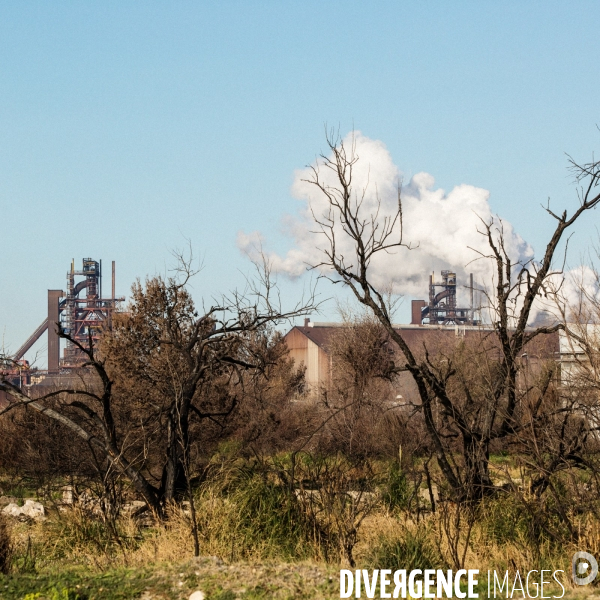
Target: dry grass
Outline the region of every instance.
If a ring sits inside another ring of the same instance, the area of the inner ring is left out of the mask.
[[[18,558],[32,552],[37,566],[62,561],[92,566],[100,569],[115,566],[133,566],[151,563],[175,562],[194,554],[189,513],[181,507],[172,506],[166,524],[142,527],[138,520],[122,516],[112,528],[98,517],[77,508],[50,511],[46,522],[17,523],[13,526],[14,550]],[[281,507],[279,495],[267,499],[264,484],[261,488],[251,487],[225,494],[220,490],[208,487],[199,493],[196,502],[202,555],[215,556],[229,563],[241,561],[252,563],[308,560],[323,562],[323,555],[309,532],[296,519],[302,516],[297,512],[290,513]],[[469,568],[488,569],[526,569],[534,565],[542,565],[546,568],[565,568],[574,550],[585,549],[595,555],[600,554],[600,521],[589,516],[578,521],[579,541],[575,544],[563,542],[556,544],[545,538],[534,543],[528,530],[529,524],[518,504],[505,501],[484,505],[477,517],[467,544],[466,528],[455,532],[460,546],[466,545],[465,563]],[[363,520],[355,550],[357,565],[364,564],[374,548],[391,540],[402,540],[408,536],[426,538],[448,565],[452,565],[450,540],[443,526],[441,512],[421,514],[418,521],[406,511],[390,511],[381,506]]]
[[[464,553],[464,567],[485,573],[489,570],[526,572],[535,569],[564,570],[568,586],[571,555],[578,550],[586,550],[597,556],[600,552],[600,521],[589,512],[568,514],[578,531],[578,542],[568,538],[553,506],[539,504],[525,492],[521,491],[484,501],[475,512],[462,514],[460,520],[452,519],[457,505],[439,503],[434,514],[424,505],[418,516],[400,504],[392,508],[383,500],[362,522],[354,552],[357,568],[456,568],[455,557]],[[292,597],[314,572],[325,597],[333,593],[329,577],[339,569],[348,567],[341,553],[325,553],[321,545],[323,541],[310,530],[310,520],[302,512],[303,502],[286,503],[287,493],[275,479],[248,469],[242,473],[233,471],[222,473],[205,483],[196,495],[196,507],[204,567],[194,570],[196,579],[217,590],[221,575],[241,586],[247,580],[247,589],[258,589],[261,578],[270,577]],[[123,516],[113,525],[80,508],[50,510],[48,521],[19,523],[13,525],[14,572],[59,573],[71,569],[82,569],[86,572],[101,573],[116,569],[136,570],[159,569],[155,573],[172,573],[173,565],[194,564],[190,517],[184,508],[173,505],[169,511],[169,519],[161,525]],[[297,571],[304,573],[297,581],[292,574]],[[271,586],[266,597],[276,597]],[[581,593],[581,589],[573,589],[568,594]],[[238,588],[230,587],[234,598]],[[472,516],[472,528],[467,527]]]
[[[166,526],[141,529],[134,519],[123,518],[118,522],[119,542],[112,540],[96,518],[77,509],[51,513],[48,521],[40,523],[18,523],[13,528],[17,570],[27,568],[38,573],[60,573],[83,567],[85,572],[103,573],[125,568],[129,572],[152,570],[152,581],[174,581],[178,578],[212,593],[214,597],[231,592],[228,597],[301,597],[300,592],[307,598],[336,597],[338,569],[347,565],[326,563],[315,554],[308,558],[291,557],[268,537],[259,542],[241,557],[231,555],[230,543],[235,531],[236,519],[244,514],[231,498],[224,498],[215,493],[202,496],[198,503],[202,536],[202,555],[214,557],[194,560],[189,518],[184,510],[173,506]],[[365,519],[355,553],[357,566],[365,568],[451,567],[451,554],[447,539],[441,534],[440,514],[428,514],[417,522],[404,513],[395,514],[382,509]],[[516,533],[513,540],[492,539],[489,525],[484,519],[475,525],[467,550],[465,563],[468,569],[507,571],[526,571],[543,568],[568,571],[571,554],[576,549],[586,548],[597,555],[600,542],[600,522],[589,519],[581,529],[581,541],[577,548],[568,545],[533,549],[529,540]],[[568,597],[584,595],[587,590],[569,588],[566,576]],[[180,589],[180,596],[161,596],[177,598],[186,596]],[[440,564],[431,564],[432,555]],[[487,518],[494,518],[496,514],[491,511]],[[29,563],[24,558],[29,551]]]

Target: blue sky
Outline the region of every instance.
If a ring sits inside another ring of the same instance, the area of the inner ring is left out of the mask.
[[[540,253],[553,225],[539,206],[550,197],[556,207],[573,207],[575,198],[564,152],[586,161],[600,145],[599,15],[596,2],[222,2],[2,2],[0,6],[0,330],[6,347],[15,350],[44,318],[46,289],[63,287],[70,260],[88,256],[117,261],[117,292],[126,294],[133,279],[160,272],[173,262],[169,251],[189,239],[206,266],[193,286],[198,299],[242,285],[248,264],[235,245],[237,231],[262,230],[273,248],[283,253],[291,246],[280,225],[285,214],[297,211],[298,202],[289,194],[295,171],[311,162],[324,146],[323,123],[341,127],[343,134],[355,127],[371,138],[382,140],[406,177],[427,170],[446,191],[464,182],[490,190],[492,209],[513,223],[517,231]],[[578,228],[573,245],[573,262],[596,234],[596,211]],[[283,282],[285,299],[292,301],[303,284]]]

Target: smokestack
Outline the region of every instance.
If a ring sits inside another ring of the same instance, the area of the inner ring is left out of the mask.
[[[57,323],[60,317],[59,299],[65,295],[63,291],[59,290],[48,290],[48,315],[47,319],[48,351],[48,372],[58,372],[60,360],[60,339],[57,330]]]
[[[115,261],[112,261],[112,294],[111,298],[113,301],[113,306],[115,305],[114,300],[116,296],[115,289]]]
[[[423,300],[412,300],[411,307],[411,324],[420,325],[422,324],[422,309],[428,304]]]

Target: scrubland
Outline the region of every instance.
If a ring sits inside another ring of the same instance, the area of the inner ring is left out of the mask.
[[[339,569],[479,569],[481,598],[486,595],[485,572],[561,571],[568,597],[593,594],[595,587],[573,588],[569,576],[572,553],[582,550],[600,556],[600,478],[598,346],[595,339],[585,340],[587,352],[567,386],[546,335],[549,330],[522,330],[513,348],[514,332],[505,321],[501,336],[484,327],[462,337],[449,330],[433,335],[412,350],[384,323],[367,313],[347,314],[325,349],[330,359],[328,376],[319,387],[306,385],[304,366],[293,361],[277,324],[284,315],[267,302],[264,312],[238,295],[225,307],[198,311],[187,288],[188,270],[182,279],[156,277],[134,286],[128,311],[115,316],[112,330],[103,332],[98,345],[78,346],[85,362],[63,387],[20,388],[0,373],[0,390],[10,397],[0,417],[0,488],[4,503],[35,498],[47,508],[45,520],[2,520],[0,540],[0,597],[10,600],[61,600],[185,598],[198,589],[208,598],[339,598]]]
[[[295,457],[299,484],[292,489],[284,481],[292,463],[289,454],[260,459],[240,457],[234,448],[214,456],[205,479],[193,490],[201,553],[195,558],[189,502],[171,504],[166,518],[159,522],[147,511],[132,517],[124,509],[111,521],[95,502],[62,504],[61,487],[47,487],[41,499],[47,509],[46,520],[3,520],[2,540],[10,539],[4,576],[0,576],[0,597],[10,599],[187,598],[192,591],[200,589],[210,598],[339,598],[339,568],[393,569],[464,568],[480,569],[480,597],[487,596],[484,580],[488,570],[526,573],[534,569],[563,570],[567,598],[593,594],[594,588],[576,588],[568,581],[572,553],[581,548],[600,555],[600,521],[568,501],[590,485],[585,481],[557,481],[557,498],[542,501],[527,491],[528,480],[521,480],[511,489],[469,507],[439,500],[432,506],[427,486],[402,470],[398,461],[355,462],[335,455],[320,459],[308,454]],[[498,456],[498,474],[518,475],[519,470],[511,460]],[[30,496],[35,492],[23,485],[10,488],[11,478],[3,479],[4,493]],[[560,503],[573,508],[563,516]],[[356,564],[350,568],[349,555]],[[553,594],[562,594],[556,585]]]

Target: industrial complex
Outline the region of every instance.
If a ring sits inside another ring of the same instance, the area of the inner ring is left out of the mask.
[[[80,366],[84,359],[84,355],[74,342],[67,340],[62,353],[58,331],[59,325],[72,339],[85,348],[98,339],[103,329],[111,325],[112,315],[124,298],[117,298],[115,292],[115,261],[111,266],[111,295],[104,298],[102,288],[103,276],[102,261],[97,261],[91,258],[83,258],[81,270],[76,270],[75,261],[72,261],[66,276],[66,291],[49,288],[47,298],[47,316],[4,366],[3,373],[22,382],[24,377],[29,380],[29,366],[24,357],[43,334],[47,332],[47,374],[53,374]]]
[[[72,341],[66,340],[62,349],[58,332],[58,326],[85,349],[97,340],[105,328],[110,328],[114,313],[124,299],[115,296],[115,261],[112,262],[110,295],[104,298],[102,287],[103,278],[102,261],[84,257],[81,268],[77,271],[73,260],[66,277],[66,291],[55,289],[48,290],[47,316],[20,348],[0,368],[4,376],[13,381],[16,385],[48,383],[60,375],[64,378],[73,369],[80,366],[86,357]],[[443,270],[439,281],[432,272],[429,277],[429,300],[413,300],[411,307],[411,323],[396,326],[411,347],[419,346],[436,336],[469,335],[469,331],[486,329],[478,316],[480,310],[475,301],[473,275],[469,276],[469,285],[463,286],[470,300],[468,308],[459,306],[457,299],[457,277],[455,271]],[[305,369],[308,388],[317,389],[327,386],[330,377],[331,365],[328,347],[332,335],[343,324],[337,323],[314,323],[306,319],[304,325],[294,327],[284,336],[292,357],[298,365],[303,364]],[[46,332],[48,364],[46,371],[31,370],[24,356]],[[550,337],[548,351],[555,354],[558,350],[558,335]]]
[[[434,272],[429,277],[429,302],[422,300],[412,300],[412,315],[411,324],[446,325],[477,325],[478,321],[475,317],[478,310],[474,305],[474,288],[473,273],[469,276],[470,308],[461,308],[457,306],[457,278],[455,272],[448,270],[441,270],[441,281],[436,282]]]

